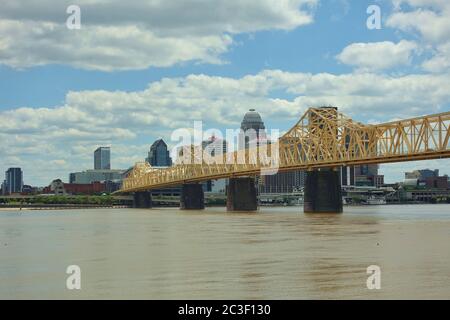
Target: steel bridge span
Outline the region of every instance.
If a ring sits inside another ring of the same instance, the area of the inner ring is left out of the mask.
[[[123,183],[120,193],[135,193],[135,201],[138,207],[148,207],[152,205],[148,190],[182,184],[181,207],[187,209],[203,209],[203,192],[197,183],[211,179],[230,178],[230,184],[227,191],[227,208],[232,211],[256,210],[256,191],[251,177],[299,169],[307,171],[305,190],[305,212],[342,212],[342,199],[340,195],[340,184],[336,168],[343,166],[450,158],[450,112],[429,115],[379,124],[365,124],[355,121],[341,113],[334,107],[310,108],[293,127],[275,142],[215,156],[204,155],[199,147],[190,147],[177,162],[174,166],[163,169],[153,168],[147,163],[137,163]]]

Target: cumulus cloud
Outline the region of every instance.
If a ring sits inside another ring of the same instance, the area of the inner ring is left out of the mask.
[[[450,2],[446,0],[393,0],[396,9],[394,13],[387,18],[387,26],[409,33],[417,35],[421,43],[422,47],[428,49],[432,56],[429,60],[424,62],[422,66],[426,71],[437,72],[445,72],[450,69],[450,51],[448,47],[450,43]],[[401,6],[405,4],[409,6],[406,9]]]
[[[446,70],[450,70],[450,42],[445,43],[445,44],[438,46],[434,55],[432,58],[426,61],[422,64],[423,67],[426,71],[438,73]]]
[[[149,147],[156,138],[163,137],[172,147],[176,142],[169,141],[173,129],[192,127],[194,120],[203,120],[205,130],[211,128],[238,128],[244,114],[250,108],[256,108],[261,114],[268,128],[284,123],[284,127],[276,127],[282,131],[289,129],[309,106],[334,105],[356,120],[378,122],[447,110],[450,105],[450,93],[447,89],[450,78],[450,74],[427,74],[396,76],[367,73],[357,73],[337,75],[328,73],[315,74],[286,72],[279,70],[265,70],[256,74],[235,78],[201,75],[193,75],[177,78],[166,78],[150,83],[145,90],[128,92],[99,90],[91,91],[73,91],[68,93],[63,105],[54,107],[21,108],[0,112],[0,167],[23,166],[28,183],[47,185],[49,179],[60,177],[67,180],[68,172],[91,168],[93,150],[100,145],[110,145],[112,149],[112,165],[116,168],[126,168],[145,158]]]
[[[413,52],[418,48],[416,43],[411,41],[402,40],[401,42],[395,43],[388,41],[372,43],[354,43],[344,48],[342,52],[336,56],[339,62],[349,65],[354,66],[363,71],[378,71],[392,68],[404,65],[408,65],[411,63]]]
[[[289,30],[313,22],[313,8],[318,0],[280,0],[275,2],[268,0],[245,1],[235,0],[212,1],[206,0],[169,1],[107,0],[98,1],[86,0],[76,1],[81,9],[81,30],[67,30],[65,23],[67,17],[66,8],[74,1],[64,0],[29,0],[18,2],[14,0],[4,0],[0,12],[0,63],[19,68],[49,64],[66,64],[81,68],[108,71],[134,69],[142,69],[152,66],[164,67],[188,61],[199,61],[203,63],[223,63],[221,55],[230,49],[235,34],[265,30]]]

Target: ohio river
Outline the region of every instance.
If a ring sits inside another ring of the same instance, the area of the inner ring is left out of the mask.
[[[257,213],[226,213],[224,208],[215,208],[202,211],[181,211],[177,209],[111,209],[24,211],[0,211],[0,299],[79,299],[83,298],[112,299],[380,299],[406,298],[450,299],[450,205],[396,205],[389,206],[346,207],[343,215],[304,215],[299,207],[263,208]],[[81,269],[81,290],[67,290],[66,284],[68,265],[78,265]],[[367,269],[371,264],[381,267],[381,290],[369,290],[366,285]]]

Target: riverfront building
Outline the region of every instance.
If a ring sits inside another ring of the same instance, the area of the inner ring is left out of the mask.
[[[94,182],[115,181],[121,181],[124,170],[86,170],[86,171],[70,173],[69,178],[69,182],[75,184],[90,184]]]

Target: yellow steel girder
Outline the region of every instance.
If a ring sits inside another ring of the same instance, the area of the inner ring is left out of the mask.
[[[276,141],[269,145],[246,149],[204,158],[201,152],[197,152],[199,147],[190,147],[189,161],[179,162],[168,168],[152,168],[147,162],[137,163],[123,183],[122,188],[119,192],[132,192],[176,185],[189,182],[197,182],[214,179],[253,175],[269,174],[279,171],[286,171],[302,169],[309,170],[325,167],[374,163],[383,163],[444,158],[450,157],[450,112],[425,116],[373,125],[368,125],[353,121],[332,107],[309,108],[296,125]]]

